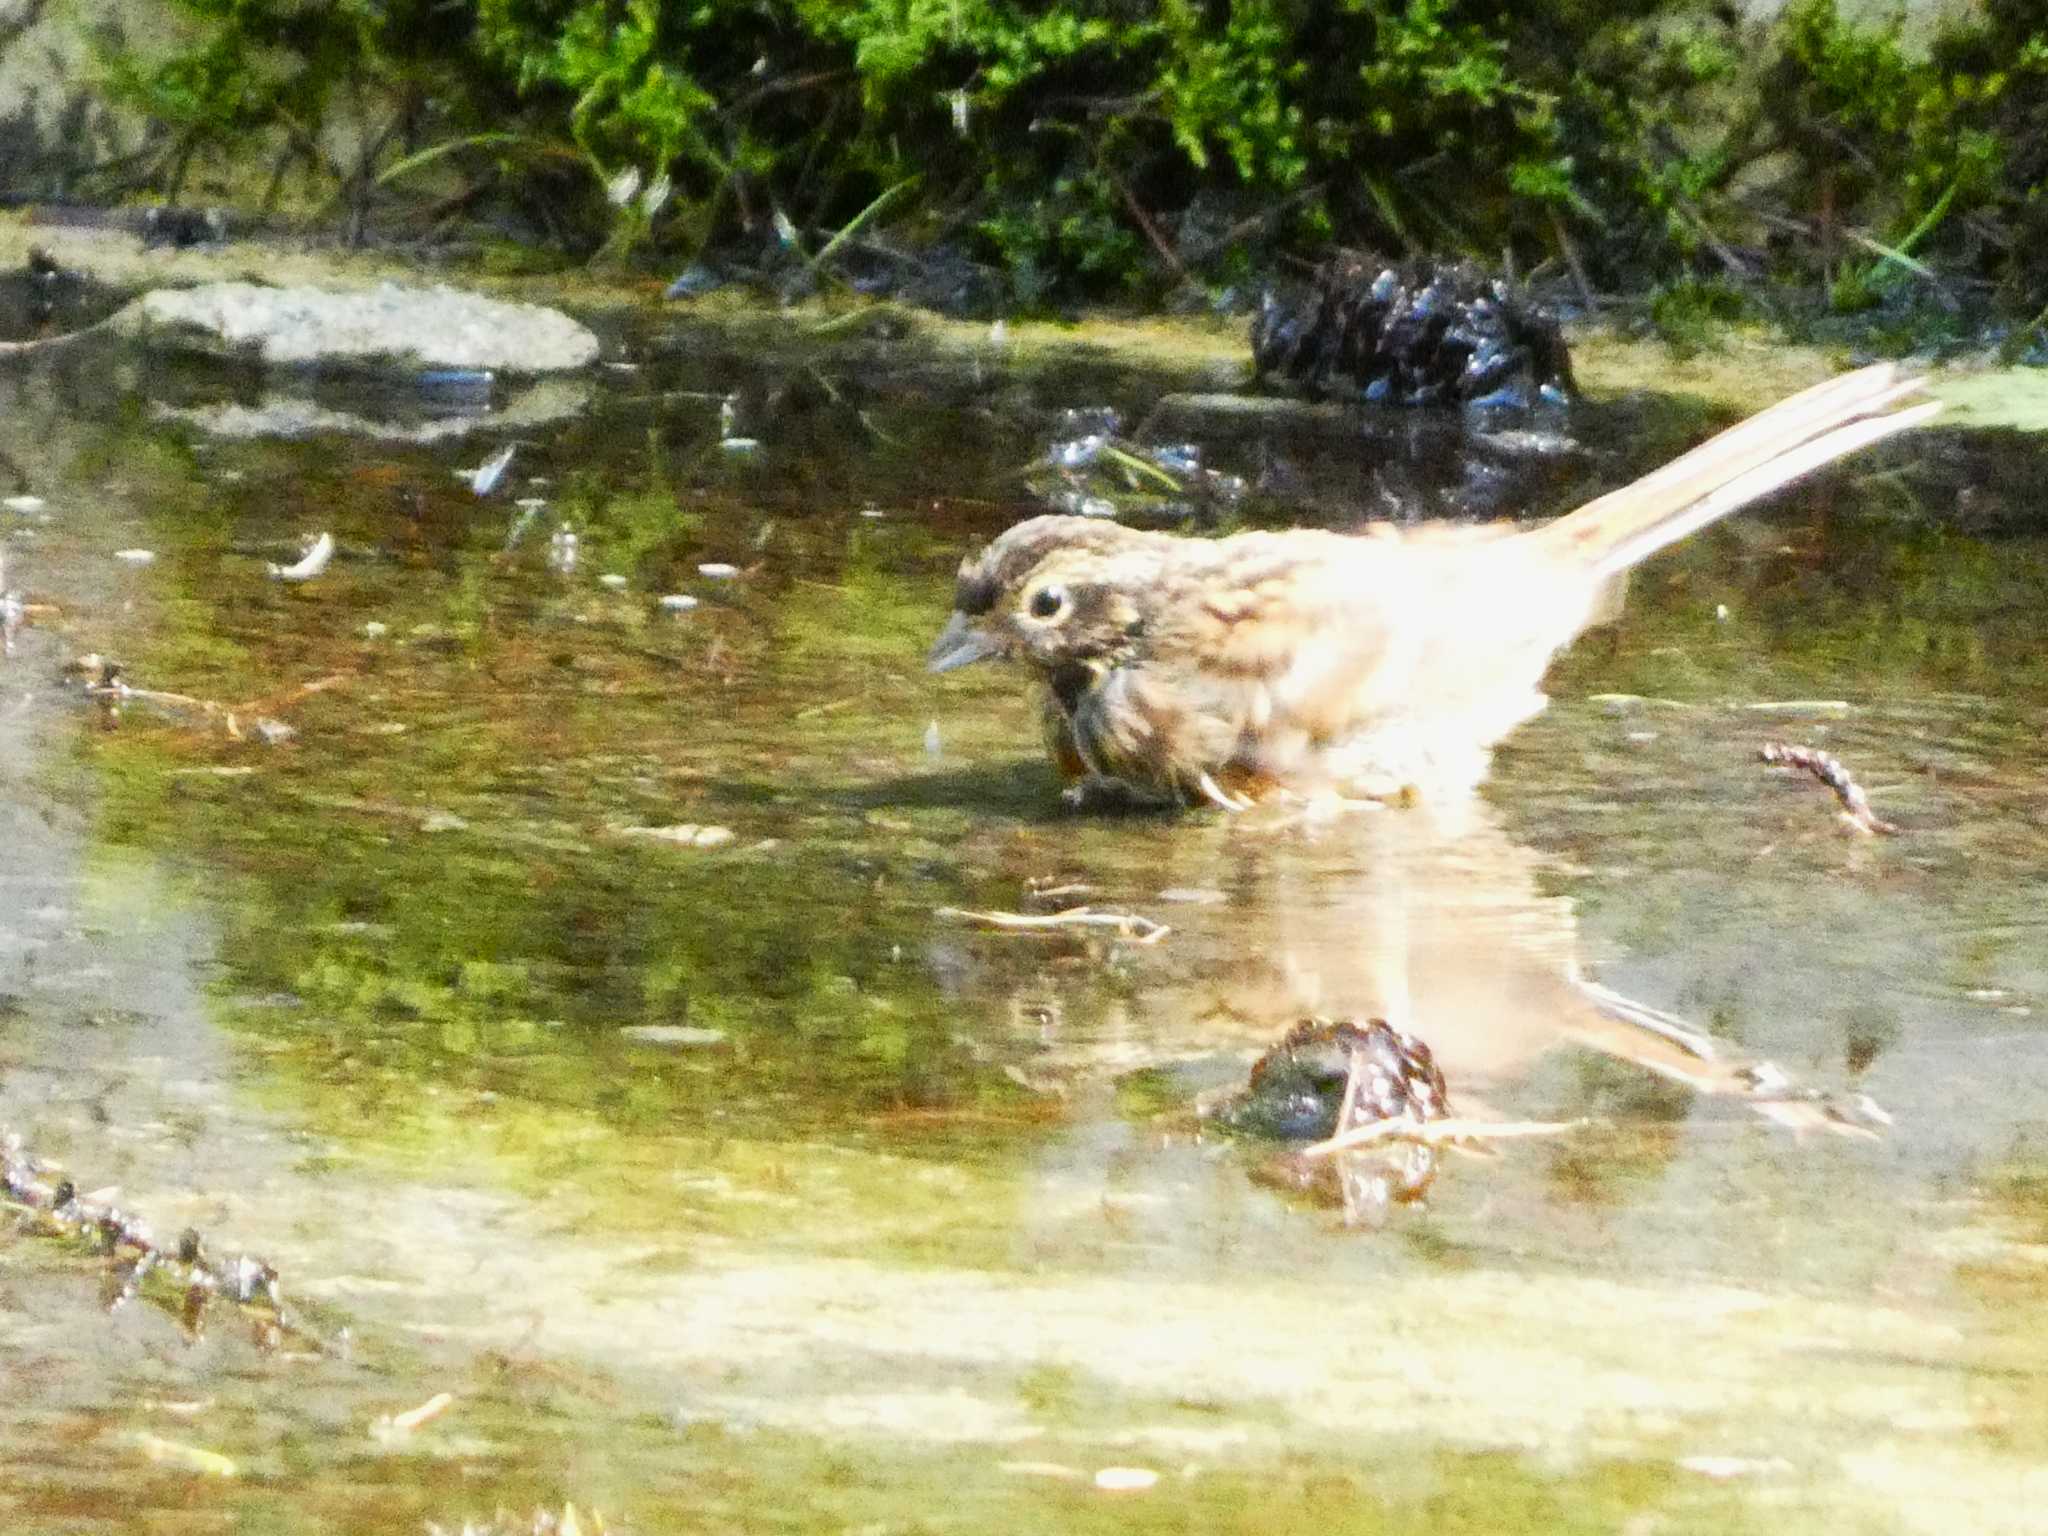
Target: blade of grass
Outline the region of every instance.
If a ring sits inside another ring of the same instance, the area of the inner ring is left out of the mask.
[[[1105,443],[1101,451],[1104,456],[1121,465],[1134,474],[1144,476],[1158,481],[1170,492],[1179,494],[1185,487],[1163,468],[1112,443]]]
[[[923,180],[922,173],[916,173],[884,190],[827,241],[817,254],[808,259],[808,266],[814,274],[820,273],[829,259],[873,217],[886,205],[901,193]]]
[[[452,139],[428,147],[393,163],[376,177],[375,184],[380,188],[461,149],[513,145],[519,145],[564,158],[581,159],[580,155],[564,146],[523,134],[504,132],[487,132]]]

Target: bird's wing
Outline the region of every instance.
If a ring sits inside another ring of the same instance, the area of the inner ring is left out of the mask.
[[[1408,533],[1384,527],[1349,536],[1310,530],[1240,535],[1215,543],[1204,560],[1171,570],[1161,579],[1188,584],[1155,605],[1158,631],[1147,636],[1147,667],[1160,692],[1227,726],[1260,775],[1289,783],[1355,750],[1363,761],[1381,748],[1409,750],[1420,735],[1482,749],[1541,704],[1533,691],[1551,654],[1582,628],[1598,583],[1579,568],[1557,563],[1503,526]],[[1384,771],[1401,776],[1390,756]]]

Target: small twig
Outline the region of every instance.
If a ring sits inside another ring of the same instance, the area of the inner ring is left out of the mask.
[[[1576,247],[1560,214],[1554,208],[1549,211],[1553,230],[1561,252],[1579,290],[1582,301],[1589,312],[1597,312],[1600,304]]]
[[[1191,281],[1187,267],[1179,255],[1165,238],[1155,222],[1139,202],[1123,179],[1105,165],[1101,165],[1103,172],[1118,193],[1141,230],[1179,280],[1184,283]]]
[[[238,712],[248,714],[277,712],[299,702],[308,697],[351,683],[355,677],[355,673],[341,672],[327,675],[296,686],[282,693],[248,701],[232,707]]]
[[[1049,901],[1082,897],[1092,894],[1094,887],[1085,882],[1060,879],[1056,877],[1033,877],[1027,884],[1027,892],[1031,899],[1037,901]]]
[[[88,697],[114,704],[136,701],[162,706],[194,710],[209,717],[226,718],[231,735],[234,731],[232,712],[217,702],[175,692],[134,687],[118,680],[87,684],[84,691]]]
[[[1006,931],[1054,931],[1095,928],[1112,930],[1115,935],[1145,945],[1155,944],[1173,931],[1167,926],[1136,914],[1099,911],[1082,905],[1049,914],[1028,914],[997,911],[973,911],[951,908],[936,908],[935,916],[990,929]]]
[[[1260,227],[1296,205],[1321,195],[1326,189],[1328,183],[1319,181],[1300,189],[1257,213],[1240,220],[1214,239],[1194,246],[1187,259],[1196,262],[1204,261],[1216,253],[1228,250],[1238,242],[1255,232]]]
[[[1817,749],[1774,742],[1760,748],[1759,757],[1765,763],[1804,770],[1831,789],[1842,806],[1843,820],[1864,834],[1896,835],[1902,829],[1881,818],[1871,809],[1864,791],[1838,759]]]
[[[1299,1156],[1314,1159],[1386,1141],[1409,1141],[1435,1145],[1465,1141],[1479,1141],[1565,1134],[1590,1124],[1586,1119],[1557,1122],[1496,1122],[1451,1118],[1423,1121],[1400,1117],[1369,1121],[1302,1149]]]
[[[451,1393],[444,1391],[437,1393],[417,1407],[391,1416],[389,1422],[393,1429],[408,1433],[439,1417],[453,1405],[455,1398]]]
[[[717,116],[723,121],[729,121],[744,114],[760,102],[775,95],[806,90],[821,85],[830,84],[849,76],[852,72],[846,69],[828,69],[770,80],[722,108]]]

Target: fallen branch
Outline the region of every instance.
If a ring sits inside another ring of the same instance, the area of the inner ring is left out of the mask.
[[[1871,808],[1864,791],[1838,759],[1817,749],[1775,742],[1765,744],[1759,751],[1760,760],[1768,764],[1804,770],[1831,789],[1842,806],[1842,816],[1847,823],[1864,834],[1897,835],[1901,829],[1896,825],[1879,817]]]
[[[146,1222],[112,1204],[110,1191],[80,1194],[74,1181],[26,1151],[19,1134],[0,1135],[0,1208],[12,1208],[22,1219],[22,1229],[83,1244],[112,1261],[106,1307],[113,1312],[147,1290],[176,1315],[189,1334],[201,1333],[210,1303],[227,1300],[259,1323],[261,1342],[274,1348],[291,1339],[324,1354],[329,1345],[293,1314],[282,1299],[277,1270],[247,1253],[217,1260],[210,1256],[198,1231],[187,1229],[170,1249],[157,1245]]]
[[[1172,930],[1167,926],[1137,914],[1097,911],[1085,905],[1049,914],[1027,914],[998,911],[972,911],[947,907],[936,909],[935,916],[988,929],[1004,931],[1060,931],[1078,929],[1104,929],[1139,944],[1152,945],[1165,938]]]

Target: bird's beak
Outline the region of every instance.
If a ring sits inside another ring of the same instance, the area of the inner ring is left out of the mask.
[[[945,672],[999,655],[1002,650],[1001,643],[984,629],[976,627],[967,614],[956,610],[951,615],[945,627],[934,643],[928,657],[928,671],[935,673]]]

